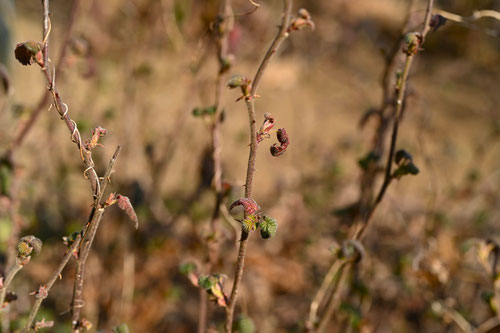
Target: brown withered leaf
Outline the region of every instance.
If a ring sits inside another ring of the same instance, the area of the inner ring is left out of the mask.
[[[138,229],[139,223],[138,218],[132,205],[128,197],[118,194],[116,197],[117,203],[120,209],[124,210],[132,222],[134,222],[134,226],[137,230]]]

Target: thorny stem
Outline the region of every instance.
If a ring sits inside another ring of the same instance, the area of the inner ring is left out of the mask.
[[[252,82],[252,87],[250,93],[250,98],[246,98],[246,104],[249,116],[250,136],[250,145],[248,162],[245,186],[245,198],[251,198],[252,191],[253,179],[255,169],[256,155],[258,146],[256,138],[256,121],[254,97],[264,71],[280,45],[288,36],[287,29],[289,25],[290,21],[292,6],[292,0],[283,0],[283,8],[282,21],[277,34],[265,55],[258,69]],[[228,304],[226,308],[226,319],[225,328],[226,332],[231,332],[235,306],[243,273],[249,234],[242,227],[242,230],[234,280]],[[247,218],[246,213],[244,217]]]
[[[73,332],[80,332],[79,324],[81,309],[83,308],[84,304],[82,296],[86,261],[90,252],[91,247],[105,209],[100,203],[101,200],[111,176],[117,158],[121,150],[121,146],[118,146],[109,163],[104,176],[101,181],[100,186],[100,191],[96,198],[87,224],[83,232],[82,241],[82,245],[79,251],[79,255],[74,286],[73,296],[71,304],[72,308],[72,318]]]
[[[46,288],[47,294],[57,279],[61,277],[61,273],[75,252],[80,243],[81,239],[81,235],[78,235],[73,242],[71,246],[67,251],[60,263],[58,267],[54,272],[46,285]],[[33,329],[33,322],[45,297],[37,297],[29,315],[27,322],[24,328],[24,332],[28,332]]]

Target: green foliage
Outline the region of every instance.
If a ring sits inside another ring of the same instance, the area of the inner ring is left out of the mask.
[[[413,162],[412,157],[409,153],[404,150],[398,150],[395,155],[395,162],[399,167],[393,172],[392,177],[399,179],[403,176],[410,174],[412,175],[416,175],[419,173],[419,169],[417,167]]]
[[[377,162],[380,160],[380,156],[372,151],[371,151],[368,153],[363,157],[358,160],[358,164],[362,170],[368,170],[368,169],[372,164]]]
[[[0,162],[0,194],[4,195],[8,195],[11,184],[11,169],[9,165]]]
[[[209,275],[207,276],[200,276],[198,281],[198,285],[202,288],[208,290],[209,290],[217,284],[218,280],[217,276]]]
[[[119,325],[112,328],[112,332],[115,333],[129,333],[129,330],[127,324],[123,323]]]
[[[227,83],[227,86],[231,89],[233,89],[239,87],[244,87],[249,85],[251,81],[251,80],[246,77],[242,75],[233,75],[229,80]]]
[[[214,115],[216,113],[217,109],[218,108],[214,105],[207,107],[197,107],[192,110],[192,112],[193,116],[198,117]]]
[[[180,273],[184,275],[187,275],[197,270],[197,267],[195,263],[191,262],[188,262],[180,264],[179,269]]]
[[[255,215],[250,215],[246,217],[248,218],[242,220],[242,226],[245,231],[248,232],[256,230],[256,228],[258,224],[258,217]]]
[[[342,302],[340,306],[340,311],[346,313],[349,319],[350,325],[355,328],[359,328],[361,324],[362,320],[362,315],[360,310],[352,305],[348,303]]]
[[[264,217],[260,223],[260,229],[261,237],[265,239],[268,239],[274,237],[277,231],[278,225],[277,221],[274,218],[266,216],[262,216]]]
[[[256,329],[255,325],[251,318],[245,315],[241,314],[236,319],[233,324],[233,331],[240,333],[253,333],[257,330]]]

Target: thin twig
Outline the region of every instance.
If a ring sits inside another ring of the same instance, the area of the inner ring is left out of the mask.
[[[43,94],[30,116],[26,121],[19,124],[14,138],[5,154],[10,159],[14,153],[22,144],[40,115],[41,111],[45,110],[45,107],[50,97],[50,91],[46,90]],[[62,42],[56,67],[55,68],[55,77],[59,77],[62,70],[71,37],[73,30],[74,24],[76,21],[76,15],[79,8],[80,0],[74,0],[73,3],[69,18],[69,22],[65,31],[65,35]],[[45,29],[44,31],[44,37],[46,34]],[[48,41],[47,43],[47,51],[48,49]]]
[[[248,163],[245,186],[245,198],[251,198],[252,192],[253,178],[255,170],[256,155],[258,146],[256,138],[256,131],[255,98],[255,94],[263,74],[272,57],[276,52],[281,43],[288,37],[287,29],[291,18],[292,0],[283,0],[283,6],[282,21],[277,34],[265,55],[255,75],[250,93],[250,97],[246,99],[246,103],[249,116],[250,130],[250,145]],[[242,227],[242,230],[234,280],[228,304],[226,308],[226,319],[225,328],[226,332],[231,332],[235,306],[241,280],[243,273],[249,234]],[[244,218],[247,218],[246,213]]]
[[[324,311],[324,313],[319,322],[317,332],[321,333],[324,332],[328,324],[333,316],[341,301],[342,296],[345,289],[343,289],[349,275],[350,268],[353,266],[348,263],[343,263],[339,271],[340,277],[339,276],[338,281],[334,286],[333,293]]]
[[[399,124],[403,108],[408,78],[415,54],[411,52],[407,52],[404,68],[399,86],[397,88],[396,110],[394,111],[393,128],[391,139],[389,152],[385,169],[385,175],[383,183],[364,223],[356,233],[353,239],[360,239],[367,227],[377,207],[382,200],[387,189],[392,180],[392,167],[397,140]],[[422,46],[425,40],[426,35],[430,30],[429,23],[432,15],[432,11],[434,0],[429,0],[427,6],[424,22],[424,25],[420,34],[420,42],[418,47]]]
[[[392,180],[392,166],[397,138],[398,127],[404,105],[404,101],[407,81],[415,53],[407,52],[403,73],[400,81],[397,87],[396,106],[392,116],[393,120],[393,128],[390,146],[385,173],[384,181],[373,203],[369,204],[367,199],[371,198],[371,187],[373,183],[375,175],[375,170],[371,170],[372,174],[361,182],[362,191],[360,203],[368,205],[367,207],[360,207],[361,219],[363,220],[361,226],[354,225],[357,229],[353,237],[354,240],[360,240],[376,209],[382,200],[386,191]],[[383,97],[382,106],[379,113],[381,118],[374,142],[375,148],[382,147],[385,128],[387,121],[383,113],[390,104],[388,104],[388,93],[389,75],[395,62],[395,58],[400,48],[400,40],[398,40],[397,45],[386,64],[386,69],[382,78],[383,90]],[[342,287],[339,281],[339,288],[334,289],[334,295],[331,296],[330,301],[319,322],[318,329],[319,333],[324,330],[339,303],[332,300],[338,298],[340,294],[339,290]],[[433,0],[429,0],[427,6],[420,42],[418,46],[421,47],[426,35],[429,31],[429,24],[432,12],[433,4]],[[317,306],[324,301],[324,297],[320,300],[314,299],[311,305],[310,317],[308,324],[314,328],[316,317]],[[336,276],[341,268],[334,269],[335,262],[322,283],[319,295],[325,294],[323,285],[327,283],[331,275]],[[342,279],[346,276],[353,263],[348,263],[346,268],[342,271]],[[409,13],[405,20],[403,31],[406,30],[409,20]],[[413,1],[411,0],[407,11],[411,12]]]
[[[498,327],[500,324],[500,318],[497,316],[495,316],[487,320],[477,327],[474,333],[485,333],[490,331],[496,327]]]
[[[2,311],[2,307],[4,303],[7,292],[8,289],[12,281],[15,276],[23,267],[19,259],[16,259],[15,263],[9,270],[5,278],[5,281],[3,281],[3,285],[1,289],[0,290],[0,311]]]
[[[313,330],[317,320],[317,315],[320,305],[324,302],[326,294],[328,290],[332,289],[332,285],[335,281],[335,277],[336,277],[339,270],[342,266],[342,260],[335,260],[322,282],[322,283],[315,296],[312,302],[311,301],[309,316],[307,324],[309,330]]]
[[[75,252],[79,245],[81,240],[81,235],[77,235],[70,248],[66,252],[58,267],[54,272],[45,286],[48,294],[56,280],[61,277],[61,273]],[[24,332],[28,332],[33,329],[33,323],[43,301],[47,296],[43,297],[39,297],[42,295],[38,295],[29,315],[28,320],[24,328]]]
[[[227,68],[229,41],[229,35],[233,28],[234,20],[232,14],[231,0],[221,0],[218,17],[217,19],[221,19],[224,26],[223,30],[217,29],[214,30],[214,35],[219,65],[218,71],[216,79],[214,104],[216,111],[210,126],[212,157],[214,170],[212,179],[215,190],[215,201],[210,222],[210,227],[213,239],[207,240],[208,254],[208,261],[206,271],[210,273],[216,264],[219,256],[220,248],[220,242],[218,233],[219,225],[220,209],[223,200],[222,181],[222,162],[221,160],[222,144],[220,128],[222,123],[222,109],[221,102],[223,89],[225,84],[224,79],[227,73]],[[205,333],[207,324],[208,298],[205,290],[201,290],[200,295],[200,305],[198,325],[198,333]]]

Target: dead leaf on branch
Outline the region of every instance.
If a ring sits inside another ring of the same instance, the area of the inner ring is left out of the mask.
[[[137,230],[138,229],[139,223],[138,218],[132,205],[128,197],[118,194],[116,197],[117,203],[119,208],[125,211],[125,212],[128,216],[133,223],[134,221],[134,226]]]

